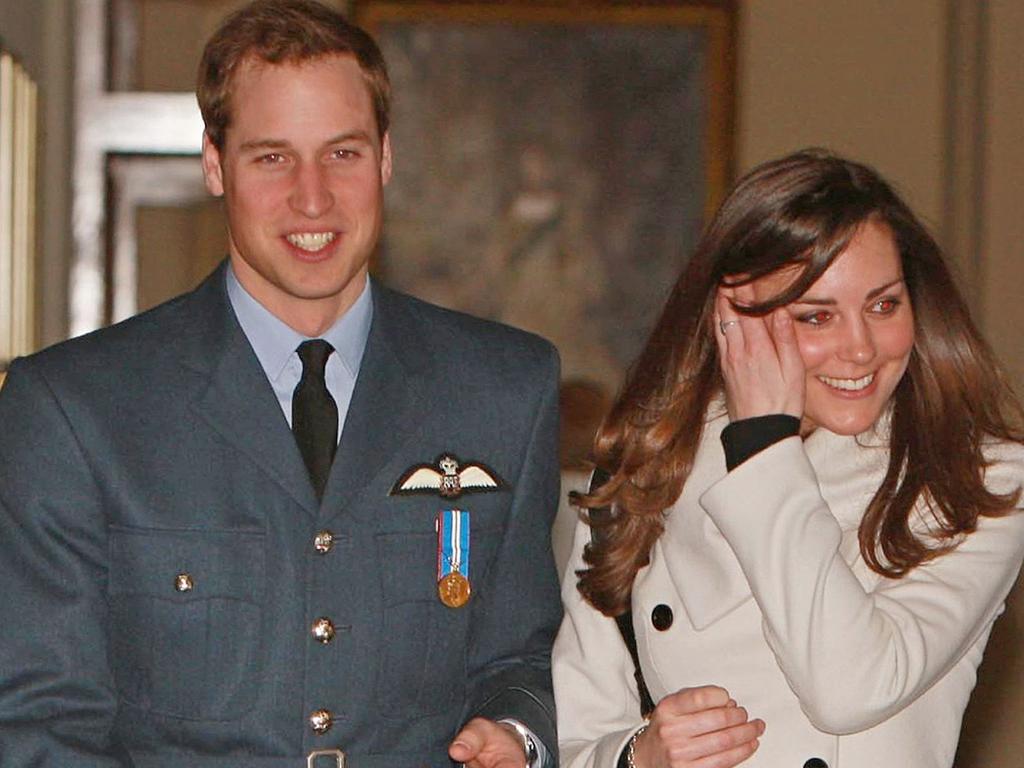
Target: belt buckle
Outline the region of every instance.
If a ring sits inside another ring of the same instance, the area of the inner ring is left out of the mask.
[[[307,768],[317,768],[316,763],[319,758],[334,758],[336,764],[331,768],[345,768],[345,753],[341,750],[336,748],[332,749],[315,750],[310,753],[307,758]]]

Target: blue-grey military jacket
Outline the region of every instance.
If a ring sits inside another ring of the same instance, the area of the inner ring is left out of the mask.
[[[518,718],[555,749],[548,652],[561,614],[548,533],[557,498],[557,357],[551,346],[533,336],[437,308],[374,285],[374,316],[362,366],[323,503],[318,503],[287,422],[227,300],[222,267],[196,290],[134,319],[13,362],[0,398],[0,762],[4,766],[160,766],[302,768],[317,750],[344,750],[350,768],[450,766],[446,745],[472,715]],[[486,464],[504,483],[500,489],[446,500],[435,494],[392,495],[393,484],[413,465],[434,462],[443,453]],[[437,595],[437,512],[456,507],[470,512],[470,602],[458,609],[444,606]]]

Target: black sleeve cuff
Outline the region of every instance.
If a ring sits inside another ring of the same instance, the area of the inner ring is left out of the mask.
[[[785,414],[772,414],[768,415],[738,420],[727,425],[721,434],[721,439],[725,453],[727,468],[730,471],[761,451],[786,438],[799,434],[800,418]]]

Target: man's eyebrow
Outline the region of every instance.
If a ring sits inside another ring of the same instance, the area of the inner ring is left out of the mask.
[[[834,299],[828,298],[820,298],[808,296],[804,296],[795,300],[793,304],[802,304],[826,306],[833,306],[838,302]],[[904,278],[901,276],[883,285],[869,291],[866,295],[867,300],[873,299],[899,283],[903,282]]]
[[[283,139],[267,138],[243,142],[240,146],[240,150],[247,151],[266,149],[284,149],[290,146],[289,142]],[[365,130],[355,130],[338,134],[326,140],[323,146],[329,146],[348,141],[357,141],[369,143],[373,140]]]
[[[372,141],[371,137],[366,131],[360,130],[354,130],[339,134],[327,140],[324,145],[331,145],[348,141],[360,141],[368,143]]]
[[[245,151],[264,149],[281,149],[289,146],[287,141],[279,139],[261,139],[244,142],[239,146],[240,150]]]

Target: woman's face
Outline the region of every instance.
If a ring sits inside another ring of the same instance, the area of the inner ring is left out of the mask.
[[[905,371],[914,342],[913,310],[903,276],[897,247],[887,225],[870,220],[861,226],[847,247],[801,297],[786,308],[795,320],[797,342],[806,371],[806,394],[801,433],[806,435],[819,425],[839,435],[856,435],[868,429],[878,420]],[[764,301],[779,293],[794,277],[785,271],[764,277],[753,283],[756,301]]]

